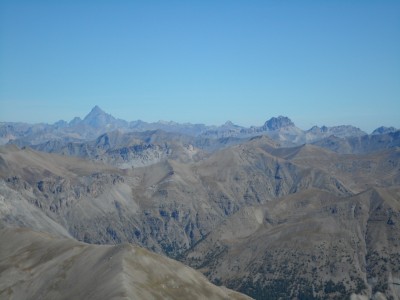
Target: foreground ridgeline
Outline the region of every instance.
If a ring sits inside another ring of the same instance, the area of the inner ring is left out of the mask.
[[[212,284],[200,273],[182,264],[139,247],[127,244],[111,246],[83,244],[72,239],[54,237],[48,234],[37,232],[27,229],[2,229],[0,233],[0,248],[1,258],[0,289],[2,298],[19,299],[163,299],[251,299],[244,295]]]
[[[273,118],[260,127],[243,128],[228,122],[220,127],[169,122],[148,123],[119,121],[96,106],[85,118],[51,125],[0,124],[1,141],[8,144],[0,148],[0,298],[11,299],[180,299],[247,299],[240,292],[256,299],[400,299],[400,132],[394,128],[380,127],[369,135],[352,126],[314,127],[307,131],[300,130],[286,117]]]

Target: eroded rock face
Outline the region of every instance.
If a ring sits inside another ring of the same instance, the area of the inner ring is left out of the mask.
[[[186,163],[170,160],[146,167],[123,171],[100,164],[89,163],[69,157],[47,155],[29,150],[8,151],[3,157],[9,161],[4,172],[5,179],[8,186],[16,190],[29,202],[41,210],[48,216],[63,225],[76,239],[92,243],[111,243],[134,242],[158,252],[162,252],[174,257],[178,256],[204,237],[219,223],[242,207],[267,202],[277,197],[314,186],[326,189],[341,196],[350,193],[341,182],[322,171],[310,172],[305,168],[270,155],[256,145],[249,146],[239,146],[219,152],[207,159],[196,163]],[[52,165],[46,165],[47,160],[53,160]],[[250,143],[262,143],[257,139]]]

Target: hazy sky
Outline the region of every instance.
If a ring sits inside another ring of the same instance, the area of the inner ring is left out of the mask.
[[[307,129],[313,125],[324,125],[352,124],[369,131],[381,125],[400,127],[400,1],[284,1],[220,0],[208,1],[34,1],[0,0],[0,121],[54,122],[60,119],[69,121],[75,116],[84,117],[95,104],[116,117],[128,120],[141,119],[145,121],[169,120],[217,125],[229,120],[241,125],[260,125],[272,116],[287,115],[301,128]]]

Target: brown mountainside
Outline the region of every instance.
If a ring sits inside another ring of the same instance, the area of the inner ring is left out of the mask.
[[[281,199],[258,206],[244,208],[219,225],[214,231],[185,254],[183,261],[205,273],[214,282],[223,284],[259,299],[297,298],[302,299],[342,299],[353,294],[362,294],[368,297],[382,293],[393,299],[399,299],[400,269],[400,189],[396,188],[388,189],[372,189],[354,196],[341,198],[326,192],[312,189],[287,196]]]
[[[89,245],[70,239],[62,239],[46,234],[24,229],[2,229],[0,233],[0,298],[6,299],[136,299],[250,299],[250,298],[225,288],[218,287],[208,282],[204,276],[194,270],[175,261],[150,252],[142,248],[126,244],[112,246],[108,245]]]
[[[26,227],[66,238],[72,238],[94,244],[115,244],[132,243],[183,261],[200,270],[214,282],[246,293],[257,299],[341,299],[348,297],[381,297],[399,299],[399,213],[400,153],[398,148],[363,154],[341,154],[313,145],[283,148],[266,137],[257,137],[243,143],[193,158],[190,153],[194,148],[183,148],[180,141],[167,157],[133,168],[129,165],[130,157],[126,160],[128,167],[124,168],[112,161],[91,160],[18,148],[11,146],[0,147],[0,227]],[[121,144],[124,138],[117,134],[108,142]],[[108,144],[105,136],[98,143]]]

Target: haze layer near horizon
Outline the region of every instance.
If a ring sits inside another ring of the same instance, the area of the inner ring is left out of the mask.
[[[400,6],[398,1],[338,1],[332,2],[296,1],[202,1],[197,3],[177,1],[56,1],[15,1],[4,0],[0,4],[0,121],[54,122],[60,119],[69,120],[76,116],[84,116],[96,103],[116,117],[128,120],[156,121],[161,119],[195,123],[222,124],[228,119],[240,125],[259,125],[272,116],[287,115],[300,127],[305,129],[315,125],[353,124],[368,132],[381,125],[400,127]]]

